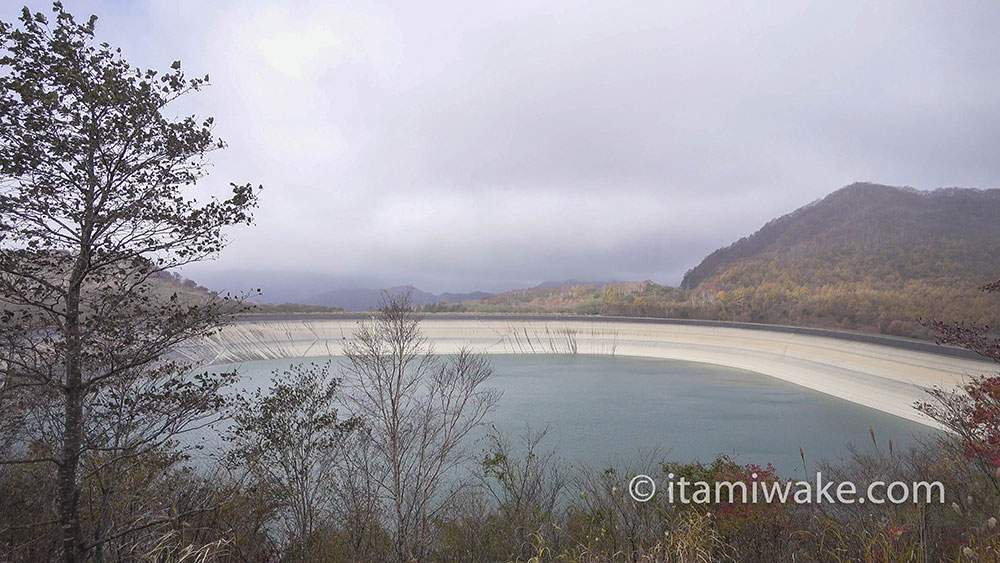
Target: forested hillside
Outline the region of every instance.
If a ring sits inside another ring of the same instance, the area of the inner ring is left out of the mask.
[[[644,316],[671,316],[667,304],[683,300],[684,292],[674,287],[659,285],[648,280],[641,282],[612,282],[600,284],[569,282],[559,286],[545,283],[533,288],[517,289],[484,297],[480,299],[454,303],[439,302],[424,305],[420,309],[425,312],[537,313],[598,314]]]
[[[854,184],[771,222],[752,235],[715,252],[687,273],[682,284],[694,304],[715,304],[720,318],[861,329],[900,335],[922,335],[916,317],[971,319],[988,324],[1000,318],[1000,310],[977,289],[1000,273],[1000,190],[945,189],[927,192],[868,184]]]
[[[1000,318],[1000,305],[977,289],[1000,274],[1000,190],[945,189],[928,192],[870,184],[854,184],[766,224],[761,230],[709,255],[685,275],[681,289],[645,282],[561,286],[518,290],[458,304],[424,306],[426,311],[546,312],[713,319],[837,328],[925,338],[931,333],[918,322],[918,318],[965,319],[992,325]]]

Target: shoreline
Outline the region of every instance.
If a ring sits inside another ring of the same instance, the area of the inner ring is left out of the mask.
[[[752,328],[711,321],[671,322],[606,318],[468,317],[427,315],[421,322],[421,331],[437,353],[453,353],[463,346],[489,354],[525,354],[554,353],[615,355],[703,362],[756,372],[930,426],[938,425],[912,408],[914,402],[928,399],[925,390],[936,385],[953,389],[965,376],[989,373],[997,367],[990,361],[933,350],[933,343],[858,334],[847,338],[822,333],[823,329],[773,330],[759,326]],[[356,324],[369,315],[336,318],[286,315],[281,319],[245,318],[231,324],[211,338],[176,349],[179,358],[204,366],[257,360],[342,355],[344,344],[352,337]]]

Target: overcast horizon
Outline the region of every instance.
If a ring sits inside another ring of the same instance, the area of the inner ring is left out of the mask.
[[[213,117],[228,149],[213,154],[214,169],[193,193],[223,193],[229,182],[264,184],[255,226],[231,230],[231,244],[215,261],[186,268],[183,275],[214,288],[293,285],[339,288],[414,285],[428,292],[499,291],[554,280],[644,280],[673,285],[708,253],[755,231],[764,223],[858,180],[929,190],[944,187],[1000,187],[1000,115],[996,92],[1000,90],[1000,5],[987,2],[949,6],[908,2],[806,6],[792,1],[755,10],[732,4],[665,5],[661,2],[582,8],[561,2],[483,4],[444,2],[393,5],[377,3],[142,2],[67,0],[64,5],[80,19],[98,14],[97,39],[121,47],[126,60],[137,66],[165,69],[177,58],[190,76],[211,75],[211,87],[182,99],[171,112]],[[50,4],[33,2],[29,8],[47,12]],[[13,20],[16,3],[4,11]]]

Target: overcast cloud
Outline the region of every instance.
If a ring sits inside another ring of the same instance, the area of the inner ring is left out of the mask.
[[[706,254],[758,229],[765,222],[856,180],[919,187],[1000,187],[1000,5],[995,2],[765,3],[750,9],[742,3],[614,2],[582,9],[579,2],[198,2],[67,1],[71,12],[99,14],[98,37],[121,46],[131,63],[165,69],[176,58],[191,75],[210,73],[213,86],[176,106],[178,114],[214,115],[229,149],[214,156],[215,170],[200,189],[219,192],[231,181],[264,184],[256,227],[232,231],[232,243],[217,261],[187,270],[194,279],[252,285],[279,270],[356,285],[413,284],[430,291],[500,290],[559,279],[648,279],[673,285]],[[2,19],[13,20],[17,8],[11,4]]]

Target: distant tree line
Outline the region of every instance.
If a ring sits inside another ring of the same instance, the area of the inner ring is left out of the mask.
[[[582,285],[502,293],[475,301],[427,304],[419,308],[424,312],[543,313],[718,320],[828,328],[929,339],[935,334],[920,322],[921,318],[966,319],[995,327],[1000,319],[1000,304],[979,292],[957,269],[955,275],[945,279],[900,281],[898,273],[887,273],[883,267],[844,260],[835,268],[827,268],[824,274],[801,279],[788,275],[775,261],[741,264],[730,269],[716,279],[693,290],[687,290],[646,282],[627,288],[613,283],[602,286]],[[859,281],[849,281],[858,270],[871,272],[871,276]],[[977,280],[981,285],[991,278],[984,277]]]

